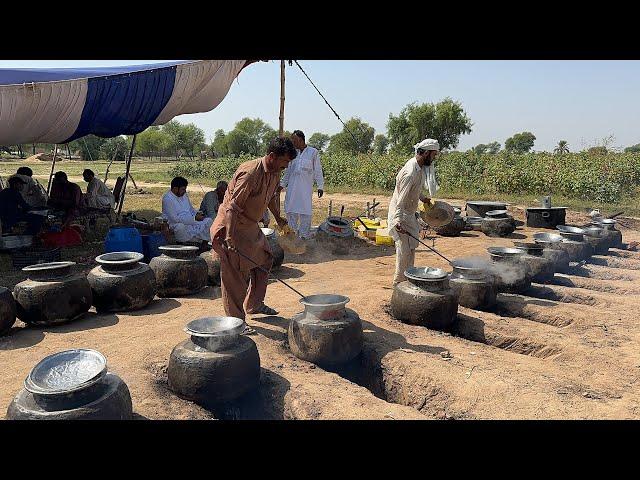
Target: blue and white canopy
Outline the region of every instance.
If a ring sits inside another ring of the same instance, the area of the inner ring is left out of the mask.
[[[152,125],[163,125],[178,115],[210,111],[215,108],[226,96],[234,79],[249,62],[245,60],[204,60],[121,67],[82,69],[0,69],[0,145],[9,145],[35,143],[65,143],[89,134],[105,137],[137,134]]]

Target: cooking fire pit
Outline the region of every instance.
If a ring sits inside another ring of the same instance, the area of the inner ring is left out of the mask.
[[[60,352],[46,357],[32,369],[24,383],[24,387],[13,400],[7,409],[7,419],[14,420],[111,420],[130,419],[132,415],[132,404],[129,390],[120,377],[108,371],[105,356],[94,350],[77,349]]]
[[[184,330],[191,338],[178,344],[171,352],[167,371],[169,388],[179,396],[203,405],[214,405],[234,400],[258,387],[260,379],[260,359],[255,342],[250,338],[241,334],[246,326],[242,319],[231,317],[205,317],[188,322]]]
[[[410,267],[405,272],[406,281],[398,283],[394,288],[391,300],[391,312],[394,317],[404,323],[425,326],[431,329],[442,330],[450,326],[456,319],[458,306],[457,295],[450,286],[447,272],[439,268],[425,267]]]
[[[463,258],[452,261],[453,271],[450,275],[449,282],[450,287],[456,294],[458,298],[458,304],[465,307],[480,310],[486,310],[491,308],[496,302],[496,293],[492,279],[487,273],[490,266],[489,262],[482,259]]]
[[[351,300],[346,296],[331,294],[319,294],[304,297],[300,301],[304,306],[304,312],[293,317],[288,328],[288,337],[290,349],[296,357],[319,365],[326,368],[331,368],[348,362],[356,357],[362,351],[363,341],[362,323],[356,312],[346,308],[346,304]]]
[[[196,293],[207,285],[208,275],[208,267],[206,261],[198,255],[198,248],[194,246],[170,245],[158,247],[163,254],[150,260],[149,266],[155,273],[159,297],[178,297]]]

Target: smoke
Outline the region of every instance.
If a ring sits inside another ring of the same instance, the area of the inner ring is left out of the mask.
[[[485,257],[477,256],[472,256],[456,259],[452,262],[454,266],[459,266],[465,268],[477,268],[483,270],[485,273],[494,277],[501,283],[509,285],[522,281],[524,275],[523,273],[524,265],[510,261],[502,261],[494,262]]]

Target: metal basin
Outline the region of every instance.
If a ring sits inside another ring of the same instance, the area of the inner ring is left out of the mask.
[[[99,351],[87,349],[75,349],[57,353],[46,357],[33,368],[24,382],[26,390],[36,395],[47,396],[55,396],[64,395],[85,389],[99,381],[107,372],[107,360]]]
[[[235,317],[218,316],[216,317],[206,317],[197,319],[190,322],[185,326],[184,331],[190,335],[193,343],[205,349],[213,352],[226,349],[237,343],[239,337],[243,332],[246,325],[243,320]]]
[[[559,234],[553,233],[542,232],[533,234],[534,242],[540,244],[557,244],[563,242],[563,237]]]
[[[426,288],[430,290],[437,290],[444,287],[448,280],[448,273],[443,269],[431,267],[411,267],[406,269],[404,273],[407,280],[417,286]]]
[[[538,243],[524,242],[514,242],[514,244],[517,248],[522,250],[529,255],[538,256],[542,256],[543,254],[544,247]]]
[[[22,271],[28,274],[28,278],[34,280],[38,280],[58,278],[67,276],[71,273],[71,269],[75,264],[75,262],[63,261],[65,262],[54,262],[32,265],[23,268]]]
[[[476,280],[483,279],[486,275],[486,267],[484,267],[477,262],[466,259],[457,259],[450,262],[453,268],[452,277],[463,278],[471,280]]]
[[[524,251],[518,248],[506,247],[488,247],[487,250],[493,259],[499,260],[506,259],[514,259],[522,255],[524,255]]]
[[[448,224],[455,218],[455,212],[452,206],[445,202],[440,201],[436,201],[434,206],[430,210],[426,210],[420,213],[421,218],[431,227],[440,227]]]
[[[580,242],[584,241],[584,236],[586,232],[581,228],[571,226],[563,225],[558,225],[556,228],[564,238],[570,240]]]
[[[508,214],[508,210],[493,210],[486,213],[486,216],[490,218],[507,218]]]
[[[161,252],[167,256],[178,259],[187,259],[196,258],[198,251],[198,247],[194,246],[184,245],[167,245],[158,247]]]
[[[123,271],[135,269],[139,266],[139,262],[143,260],[144,256],[143,254],[136,252],[111,252],[96,257],[95,260],[106,271]]]
[[[305,316],[321,320],[329,320],[343,317],[346,313],[345,305],[350,301],[350,298],[345,296],[333,294],[317,294],[304,297],[299,302],[305,306]]]

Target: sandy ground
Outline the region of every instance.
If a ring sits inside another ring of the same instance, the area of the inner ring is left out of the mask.
[[[194,296],[176,299],[158,299],[147,309],[129,314],[98,315],[92,311],[76,322],[52,328],[31,328],[18,321],[9,334],[0,339],[0,363],[3,367],[3,381],[0,387],[0,408],[7,407],[31,368],[46,355],[69,348],[96,348],[107,357],[110,369],[122,377],[130,388],[137,418],[166,419],[259,418],[306,419],[605,419],[639,418],[640,332],[636,308],[640,308],[640,253],[614,250],[567,275],[557,275],[553,285],[536,285],[525,295],[499,295],[499,306],[493,314],[461,308],[453,334],[402,324],[387,313],[395,260],[393,248],[367,245],[364,241],[347,256],[334,256],[319,245],[303,257],[287,256],[279,275],[303,293],[339,293],[351,297],[349,305],[363,320],[365,346],[361,357],[336,374],[295,358],[289,351],[285,333],[290,318],[302,309],[293,293],[275,281],[268,288],[266,303],[280,311],[278,316],[249,318],[261,357],[262,375],[259,391],[213,413],[173,395],[166,387],[166,366],[172,347],[186,338],[182,329],[187,322],[201,316],[223,314],[219,290],[211,287]],[[435,247],[449,258],[485,253],[488,245],[510,246],[514,240],[530,238],[535,229],[518,229],[511,238],[491,239],[478,232],[464,232],[460,238],[436,238]],[[417,254],[416,265],[448,268],[441,259],[422,247]],[[331,195],[335,201],[357,205],[370,200],[371,196]],[[637,230],[622,229],[625,241],[640,240]],[[580,224],[587,218],[572,212],[566,222]],[[522,211],[512,208],[516,218],[522,219]]]

